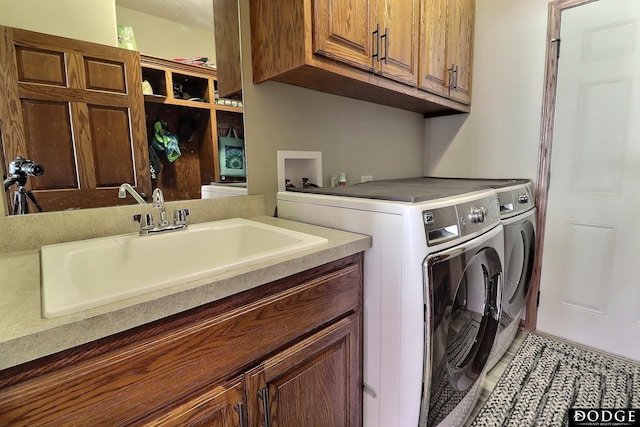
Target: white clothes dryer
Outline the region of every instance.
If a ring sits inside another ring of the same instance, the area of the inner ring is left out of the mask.
[[[463,189],[390,181],[370,181],[350,186],[330,188],[298,189],[278,193],[277,211],[278,217],[371,235],[373,246],[364,253],[364,328],[363,335],[364,427],[407,427],[439,425],[460,426],[470,414],[478,398],[489,355],[497,333],[502,295],[504,239],[496,191],[491,189],[470,192]]]
[[[497,363],[507,350],[517,333],[520,322],[524,317],[530,288],[534,265],[536,237],[536,210],[534,204],[533,186],[530,180],[524,179],[485,179],[463,178],[424,177],[404,180],[428,186],[437,185],[463,189],[470,191],[489,188],[496,189],[500,210],[501,221],[504,228],[504,276],[502,298],[502,309],[498,333],[486,369],[490,369]]]

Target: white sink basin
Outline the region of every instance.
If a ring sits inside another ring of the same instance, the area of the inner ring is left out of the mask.
[[[245,219],[230,219],[190,225],[186,230],[142,236],[135,233],[43,246],[41,250],[41,273],[43,314],[47,319],[73,313],[145,293],[259,261],[324,244],[327,239]]]

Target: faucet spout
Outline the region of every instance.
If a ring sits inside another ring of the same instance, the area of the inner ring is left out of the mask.
[[[128,192],[129,192],[134,199],[140,204],[147,204],[147,203],[144,199],[131,185],[127,183],[123,183],[119,188],[118,193],[118,197],[121,198],[126,198],[127,191]]]
[[[153,202],[153,206],[160,209],[160,218],[159,227],[165,227],[169,226],[169,222],[167,218],[167,215],[164,201],[164,197],[161,188],[155,188],[152,195]]]

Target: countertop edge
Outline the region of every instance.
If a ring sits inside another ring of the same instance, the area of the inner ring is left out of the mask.
[[[371,246],[371,237],[359,234],[266,216],[249,218],[256,221],[327,238],[327,244],[294,254],[257,263],[249,268],[245,267],[223,274],[200,280],[196,283],[182,285],[129,300],[109,305],[60,320],[42,319],[38,326],[29,326],[18,336],[3,340],[0,334],[0,371],[24,363],[161,319],[229,296],[366,250]],[[27,256],[38,257],[37,251]]]

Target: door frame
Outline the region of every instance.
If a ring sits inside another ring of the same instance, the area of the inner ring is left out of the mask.
[[[546,56],[543,101],[541,119],[538,165],[535,196],[535,205],[537,209],[536,230],[536,244],[535,261],[530,292],[527,304],[524,328],[528,331],[535,331],[537,324],[538,295],[539,291],[542,265],[542,255],[544,247],[544,240],[547,211],[548,194],[550,179],[551,159],[555,114],[558,68],[558,58],[560,46],[561,15],[563,11],[597,1],[599,0],[557,0],[549,3],[548,10]]]

